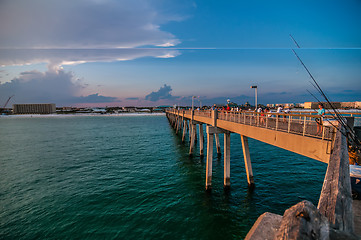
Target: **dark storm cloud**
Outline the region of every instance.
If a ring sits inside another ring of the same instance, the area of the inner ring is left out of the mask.
[[[77,102],[82,103],[97,103],[114,102],[120,102],[116,97],[112,97],[102,96],[97,93],[96,94],[92,94],[87,96],[76,97],[74,100]]]
[[[178,98],[180,97],[173,96],[171,95],[172,87],[165,84],[163,84],[165,85],[158,90],[159,91],[153,92],[145,96],[145,100],[149,100],[150,101],[155,102],[159,100],[173,100]]]
[[[46,71],[48,72],[30,71],[21,73],[19,77],[12,80],[10,82],[0,83],[0,100],[2,103],[7,96],[16,95],[13,99],[13,103],[54,103],[62,105],[63,104],[85,103],[108,102],[113,102],[118,100],[113,97],[100,96],[98,93],[87,96],[79,96],[79,92],[87,86],[81,82],[76,80],[72,72],[68,72],[61,70],[59,71]]]

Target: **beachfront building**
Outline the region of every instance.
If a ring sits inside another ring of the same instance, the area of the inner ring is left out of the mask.
[[[341,102],[341,106],[342,108],[346,108],[347,110],[347,108],[356,109],[361,109],[361,102],[355,101],[357,102]]]
[[[13,113],[16,114],[51,114],[56,112],[56,108],[55,104],[13,104]]]
[[[331,102],[333,107],[339,109],[361,109],[361,103],[360,101],[356,101],[354,102]],[[318,102],[305,102],[305,107],[303,108],[313,109],[317,109],[318,107]],[[325,108],[327,109],[331,108],[329,104],[326,102],[322,102]]]
[[[319,102],[305,102],[304,104],[304,108],[307,109],[317,109],[319,104]],[[341,108],[341,103],[339,102],[331,102],[333,107],[337,109]],[[332,107],[326,102],[322,102],[324,106],[326,109],[330,109]]]

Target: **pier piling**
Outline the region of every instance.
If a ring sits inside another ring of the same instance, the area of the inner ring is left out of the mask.
[[[212,170],[213,152],[213,142],[214,134],[210,132],[209,126],[208,125],[206,130],[207,134],[207,154],[206,173],[206,190],[209,191],[211,190],[212,186],[211,187],[212,177]]]
[[[221,150],[219,138],[219,136],[216,132],[215,137],[215,138],[217,153],[218,157],[222,156],[221,155]]]
[[[183,120],[183,127],[182,142],[186,141],[185,140],[185,138],[187,130],[187,120]]]
[[[230,187],[230,132],[225,132],[224,135],[224,187],[225,189],[229,189]]]
[[[241,134],[241,139],[243,151],[245,166],[247,176],[248,186],[251,190],[252,189],[255,187],[254,181],[252,168],[250,154],[249,150],[248,139],[246,136],[242,135]]]
[[[203,157],[204,155],[204,141],[203,128],[203,124],[199,124],[199,148],[200,156]]]
[[[192,155],[194,150],[195,141],[196,135],[196,125],[192,123],[190,126],[190,146],[189,155]]]

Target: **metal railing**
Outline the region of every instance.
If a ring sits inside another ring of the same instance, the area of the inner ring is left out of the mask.
[[[252,126],[295,134],[327,140],[332,140],[335,132],[335,127],[337,124],[333,116],[327,116],[327,118],[323,120],[322,128],[317,124],[316,120],[321,121],[321,116],[305,114],[294,114],[276,113],[270,112],[266,113],[262,113],[247,111],[218,111],[218,115],[217,119]],[[194,110],[194,116],[199,116],[212,118],[212,110]],[[191,110],[167,110],[169,112],[180,115],[184,114],[189,115],[193,114]]]

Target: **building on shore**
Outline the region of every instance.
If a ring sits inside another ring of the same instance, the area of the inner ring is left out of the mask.
[[[361,109],[361,102],[357,101],[355,102],[341,102],[341,108],[344,108],[349,109],[347,108],[356,109]]]
[[[307,109],[317,109],[319,104],[319,102],[305,102],[304,104],[304,108]],[[332,106],[337,109],[341,108],[341,102],[331,102]],[[331,108],[330,104],[326,102],[322,102],[322,103],[324,107],[324,108],[329,109]]]
[[[49,114],[56,113],[56,108],[55,104],[13,104],[13,113],[16,114]]]
[[[331,103],[334,108],[341,109],[361,109],[361,103],[360,101],[357,101],[353,102],[331,102]],[[307,109],[317,109],[319,103],[317,102],[305,102],[304,104],[304,108]],[[322,102],[324,106],[326,109],[330,109],[331,108],[328,102]]]

